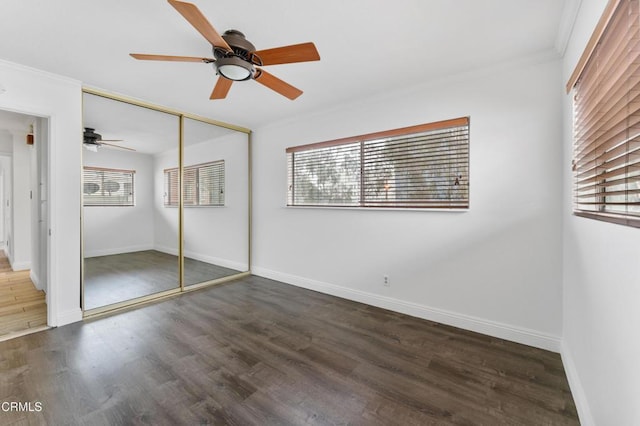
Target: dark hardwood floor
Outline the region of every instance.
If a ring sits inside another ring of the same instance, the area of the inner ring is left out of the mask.
[[[42,412],[0,412],[0,424],[72,424],[101,425],[141,424],[164,425],[230,424],[239,425],[326,425],[340,424],[373,425],[578,425],[577,415],[559,355],[529,347],[317,293],[255,276],[92,321],[78,323],[0,343],[0,401],[41,402]]]
[[[84,275],[85,309],[92,309],[156,293],[178,287],[178,278],[179,268],[177,256],[153,250],[142,251],[112,255],[86,258]],[[189,258],[185,258],[185,285],[191,285],[235,274],[239,271],[203,262]]]

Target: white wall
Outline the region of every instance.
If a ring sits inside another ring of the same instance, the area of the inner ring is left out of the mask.
[[[13,148],[13,138],[10,132],[6,130],[0,130],[0,153],[7,154],[11,155]]]
[[[565,189],[563,210],[564,226],[564,284],[563,359],[582,423],[586,425],[640,425],[640,308],[640,276],[637,269],[640,264],[640,229],[628,227],[572,216],[572,180],[570,166],[572,158],[572,127],[571,96],[563,96],[564,136],[564,184]],[[607,0],[583,0],[564,60],[563,82],[567,82],[606,4]]]
[[[81,320],[80,297],[80,188],[82,129],[81,87],[80,82],[5,61],[0,61],[0,80],[7,91],[0,96],[0,108],[31,115],[49,117],[50,153],[49,159],[50,181],[50,203],[49,226],[51,233],[49,240],[50,253],[49,272],[49,290],[47,294],[48,314],[48,324],[54,326],[62,325]]]
[[[297,285],[528,344],[559,351],[561,330],[561,186],[562,131],[560,89],[560,61],[546,55],[523,62],[500,66],[405,91],[385,94],[312,116],[296,117],[289,121],[254,130],[254,259],[252,272]],[[353,210],[318,208],[286,208],[287,182],[286,147],[436,121],[470,115],[470,210],[465,212]],[[391,287],[383,287],[383,273],[390,276]]]
[[[135,152],[122,151],[108,148],[103,148],[96,152],[84,150],[83,155],[83,162],[87,166],[131,170],[135,170],[134,185],[135,206],[129,207],[109,206],[88,206],[83,209],[83,225],[84,253],[85,257],[90,257],[154,249],[154,209],[153,205],[154,191],[153,168],[153,156]]]
[[[32,255],[31,250],[32,245],[31,234],[31,193],[32,189],[31,182],[31,149],[26,143],[26,133],[15,132],[13,135],[12,180],[13,184],[12,199],[13,212],[12,217],[12,237],[8,256],[13,270],[27,270],[31,268],[31,259]]]

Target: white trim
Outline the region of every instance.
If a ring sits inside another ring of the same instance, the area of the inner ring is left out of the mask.
[[[152,244],[145,245],[140,245],[125,247],[114,248],[97,250],[84,250],[84,257],[87,258],[102,256],[121,254],[128,253],[150,250],[153,250],[154,248]]]
[[[184,253],[185,257],[203,262],[232,269],[239,271],[248,271],[248,264],[231,260],[205,255],[200,254],[193,252],[184,250],[186,251]]]
[[[595,426],[596,424],[593,418],[584,389],[579,376],[577,366],[576,366],[570,350],[565,340],[563,340],[561,346],[561,355],[562,361],[572,395],[578,414],[580,422],[583,426]]]
[[[60,294],[59,293],[58,261],[57,238],[55,231],[57,228],[57,180],[55,171],[57,171],[56,158],[56,151],[58,143],[56,136],[57,116],[53,113],[48,116],[48,140],[47,159],[48,163],[47,172],[47,213],[48,229],[46,242],[47,246],[47,283],[46,302],[48,307],[47,322],[48,326],[56,326],[61,323],[61,314],[58,310]],[[80,321],[82,318],[82,311],[78,305],[80,312]],[[76,189],[81,193],[82,188]],[[77,297],[81,296],[79,291]]]
[[[1,59],[0,60],[0,66],[5,66],[11,68],[20,72],[29,72],[40,76],[49,79],[68,84],[74,86],[80,86],[80,80],[75,79],[58,74],[55,74],[41,69],[35,68]],[[4,82],[5,93],[10,93],[11,89],[11,87]],[[34,115],[27,112],[26,115]],[[20,110],[15,112],[21,112]]]
[[[185,250],[184,255],[188,258],[201,261],[206,263],[215,264],[215,265],[233,269],[243,272],[248,270],[248,265],[245,263],[235,261],[201,254]],[[178,256],[178,248],[171,248],[163,246],[155,246],[153,249],[160,252],[176,256]]]
[[[153,247],[153,250],[172,255],[177,256],[179,252],[177,248],[168,247],[164,246],[159,246],[157,245]]]
[[[83,317],[82,311],[79,307],[63,312],[59,312],[55,319],[56,319],[55,324],[50,324],[53,326],[62,326],[76,322],[82,321]]]
[[[30,278],[35,287],[39,290],[43,290],[44,289],[40,287],[40,282],[39,278],[33,269],[31,269],[30,272]]]
[[[282,208],[295,210],[300,209],[338,210],[374,211],[397,211],[430,212],[459,213],[470,212],[470,207],[458,208],[419,208],[413,207],[409,208],[393,207],[374,207],[352,206],[319,205],[286,205]]]
[[[561,341],[560,337],[521,327],[514,326],[490,320],[471,316],[376,294],[348,288],[255,266],[251,268],[253,274],[272,279],[300,287],[351,300],[436,322],[527,345],[555,352],[560,352],[561,346]]]
[[[21,271],[30,270],[31,268],[31,262],[29,261],[17,262],[13,263],[11,259],[9,259],[11,266],[12,270],[15,271]]]
[[[564,56],[569,40],[570,40],[580,7],[582,3],[582,0],[564,0],[561,18],[555,42],[555,50],[562,56]]]

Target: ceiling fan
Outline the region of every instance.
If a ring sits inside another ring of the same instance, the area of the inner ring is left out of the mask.
[[[90,151],[97,152],[99,147],[103,146],[120,149],[132,151],[136,151],[135,149],[117,145],[108,142],[122,142],[122,140],[114,140],[102,139],[102,135],[95,132],[95,129],[87,127],[85,126],[83,136],[83,146]]]
[[[210,99],[224,99],[227,95],[233,82],[237,81],[254,80],[292,100],[304,93],[295,87],[283,81],[264,70],[263,66],[320,60],[319,54],[314,44],[310,42],[262,50],[256,50],[253,44],[247,40],[242,32],[233,29],[225,31],[221,36],[194,4],[176,0],[167,0],[212,46],[214,58],[176,56],[130,53],[134,59],[145,60],[211,63],[219,76],[218,80],[211,94]]]

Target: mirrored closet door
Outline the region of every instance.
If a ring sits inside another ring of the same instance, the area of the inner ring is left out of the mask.
[[[164,170],[179,167],[179,129],[180,117],[154,110],[90,94],[83,93],[83,124],[84,128],[83,153],[83,201],[84,309],[89,310],[179,288],[178,232],[179,220],[177,209],[164,208],[167,199],[164,178]]]
[[[248,191],[248,135],[191,118],[185,118],[183,139],[184,179],[184,282],[186,286],[204,283],[248,271],[248,222],[249,218]]]
[[[96,315],[135,303],[223,282],[248,274],[250,267],[250,145],[249,130],[85,88],[83,95],[83,276],[82,306],[85,316]]]

